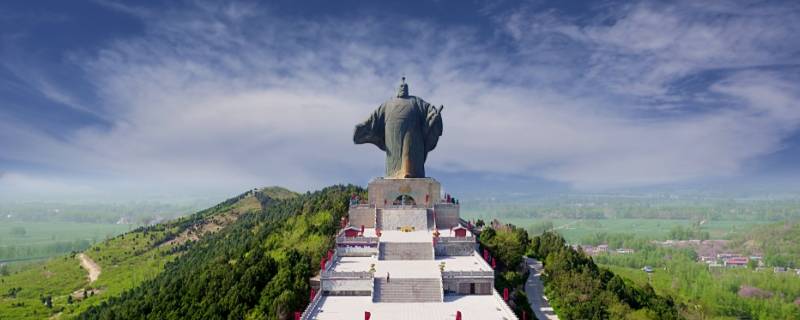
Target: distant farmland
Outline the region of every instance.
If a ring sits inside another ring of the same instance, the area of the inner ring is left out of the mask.
[[[33,259],[40,259],[55,256],[72,251],[82,251],[94,243],[122,233],[128,231],[131,226],[112,224],[65,222],[2,222],[0,226],[0,261],[23,261]]]
[[[632,234],[638,237],[657,239],[667,239],[672,228],[676,226],[690,227],[695,221],[691,220],[669,219],[646,219],[642,218],[612,219],[556,219],[524,218],[501,218],[502,223],[510,223],[523,228],[546,221],[552,222],[556,231],[561,234],[571,243],[577,243],[589,236],[599,233],[607,233],[611,234],[618,233]],[[708,221],[702,225],[702,229],[709,232],[711,239],[724,239],[735,232],[741,232],[759,224],[770,223],[770,221],[717,220],[719,221]]]

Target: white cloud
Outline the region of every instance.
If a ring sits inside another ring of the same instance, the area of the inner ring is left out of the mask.
[[[558,12],[499,14],[498,21],[513,38],[517,54],[507,55],[469,29],[447,29],[433,22],[414,20],[395,27],[370,18],[355,22],[327,19],[312,21],[289,20],[234,5],[222,8],[207,7],[143,14],[148,30],[142,37],[118,40],[89,57],[73,57],[87,72],[98,91],[97,113],[113,118],[111,128],[86,127],[57,140],[28,130],[15,133],[29,143],[12,145],[14,158],[85,171],[152,190],[183,188],[232,192],[257,185],[280,184],[301,190],[344,181],[362,182],[382,172],[382,155],[373,147],[352,145],[352,127],[392,94],[400,74],[408,75],[412,92],[435,104],[445,104],[445,132],[438,149],[429,157],[429,166],[442,170],[466,170],[542,177],[584,188],[650,185],[741,173],[744,163],[780,149],[784,137],[797,130],[800,120],[796,84],[783,73],[751,67],[793,61],[797,48],[782,45],[792,30],[778,25],[793,13],[737,11],[733,17],[719,19],[695,13],[684,5],[654,9],[652,5],[624,6],[613,24],[578,22],[562,17]],[[715,69],[730,69],[707,87],[694,88],[692,92],[673,92],[673,81]],[[712,100],[714,107],[704,111],[692,110],[699,96]],[[646,112],[690,108],[669,118]]]

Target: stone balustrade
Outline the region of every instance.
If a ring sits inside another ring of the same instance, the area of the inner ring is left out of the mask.
[[[442,279],[459,278],[471,278],[469,279],[478,278],[494,278],[494,271],[442,271]]]
[[[476,237],[474,236],[469,236],[465,237],[438,237],[436,241],[440,243],[459,243],[463,242],[474,243],[476,242]]]
[[[380,239],[376,237],[347,237],[341,236],[336,238],[336,243],[339,244],[365,245],[377,245]]]
[[[341,280],[359,280],[372,279],[374,275],[370,272],[364,271],[325,271],[321,273],[321,278],[324,282],[324,280],[334,280],[332,279]]]

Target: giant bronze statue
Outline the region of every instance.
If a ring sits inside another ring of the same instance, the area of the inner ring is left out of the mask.
[[[443,130],[441,114],[443,107],[437,108],[418,97],[409,95],[408,85],[403,81],[399,88],[396,96],[388,100],[375,110],[365,122],[356,125],[353,139],[356,144],[372,143],[382,150],[386,152],[386,170],[385,177],[390,178],[425,178],[424,164],[428,153],[434,149]]]

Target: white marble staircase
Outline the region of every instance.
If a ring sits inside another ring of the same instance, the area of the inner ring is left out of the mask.
[[[387,282],[387,278],[375,278],[373,294],[373,302],[394,302],[398,303],[421,302],[442,302],[442,283],[441,278],[392,278]]]

